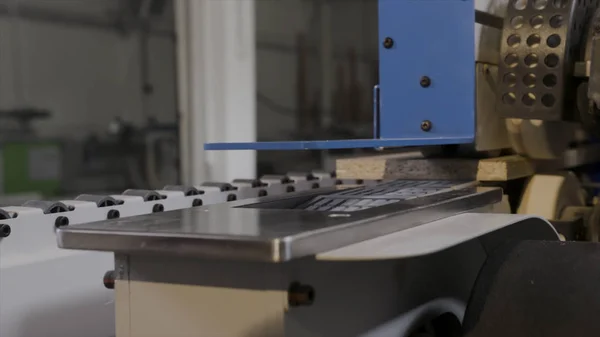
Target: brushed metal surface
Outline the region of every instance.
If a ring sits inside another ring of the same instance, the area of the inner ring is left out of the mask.
[[[334,192],[337,188],[321,189],[284,197],[267,197],[156,214],[70,226],[57,230],[58,244],[61,248],[135,253],[165,254],[170,255],[257,261],[280,262],[324,252],[358,242],[412,227],[498,202],[502,199],[502,191],[497,188],[469,187],[461,183],[459,188],[453,188],[440,192],[355,212],[320,212],[304,210],[273,208],[257,208],[266,203],[275,203],[283,201],[294,204],[321,194]]]

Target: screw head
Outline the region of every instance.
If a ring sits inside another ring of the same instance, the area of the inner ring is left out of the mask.
[[[164,206],[161,204],[155,204],[152,209],[153,213],[157,213],[165,211],[164,210]]]
[[[62,227],[70,225],[69,224],[69,220],[67,217],[63,216],[60,216],[56,218],[55,223],[55,227],[58,228]]]
[[[313,287],[309,285],[302,284],[298,282],[293,282],[288,289],[288,304],[292,307],[305,306],[309,306],[313,304],[315,299],[315,291]]]
[[[430,86],[431,84],[431,79],[427,76],[422,76],[420,80],[420,85],[424,88],[426,88]]]
[[[392,48],[394,44],[394,40],[390,37],[386,37],[383,42],[383,44],[384,48],[388,49]]]
[[[115,281],[115,271],[111,270],[106,272],[103,278],[103,283],[106,289],[114,289]]]
[[[425,121],[422,121],[420,126],[423,131],[427,132],[431,130],[432,126],[432,125],[431,121],[427,120],[423,120]]]
[[[203,200],[201,199],[194,199],[192,205],[194,207],[202,206],[203,204]]]
[[[0,224],[0,238],[4,238],[8,237],[11,233],[11,227],[7,224]]]
[[[107,219],[116,219],[120,217],[120,212],[117,210],[113,210],[115,209],[111,210],[107,213]]]

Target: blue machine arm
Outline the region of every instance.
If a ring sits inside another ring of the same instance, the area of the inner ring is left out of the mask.
[[[394,147],[472,143],[475,136],[475,50],[474,31],[475,21],[474,0],[379,0],[379,71],[380,85],[375,88],[374,102],[374,139],[366,139],[232,143],[205,143],[205,150],[290,150]]]

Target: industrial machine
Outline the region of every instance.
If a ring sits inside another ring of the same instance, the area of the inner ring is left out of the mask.
[[[598,211],[594,204],[594,164],[600,161],[597,141],[598,99],[598,2],[593,0],[511,0],[507,2],[380,0],[380,84],[374,91],[374,139],[298,142],[206,144],[206,150],[372,148],[426,146],[425,155],[471,155],[492,156],[509,151],[527,157],[539,173],[517,182],[523,185],[517,210],[509,208],[503,184],[484,184],[478,181],[441,180],[435,176],[417,180],[386,180],[342,179],[328,172],[297,173],[197,186],[166,186],[160,190],[127,190],[121,195],[81,195],[76,200],[32,201],[22,206],[2,208],[0,231],[0,336],[81,336],[85,326],[85,336],[151,337],[156,336],[591,336],[599,334],[594,313],[600,306],[600,293],[596,288],[600,250],[597,244],[571,241],[578,238],[598,242]],[[567,235],[574,227],[584,230],[582,235]]]

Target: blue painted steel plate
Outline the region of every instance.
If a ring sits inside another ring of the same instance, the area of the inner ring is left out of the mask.
[[[323,140],[319,141],[287,141],[244,143],[210,143],[205,145],[205,150],[290,150],[395,147],[471,143],[475,137],[475,81],[474,0],[379,0],[380,74],[379,94],[375,98],[374,139]],[[383,42],[387,37],[393,40],[392,48],[386,48]],[[425,121],[431,122],[431,128],[424,131],[421,124]],[[430,85],[424,87],[420,81],[426,76],[430,81]]]

